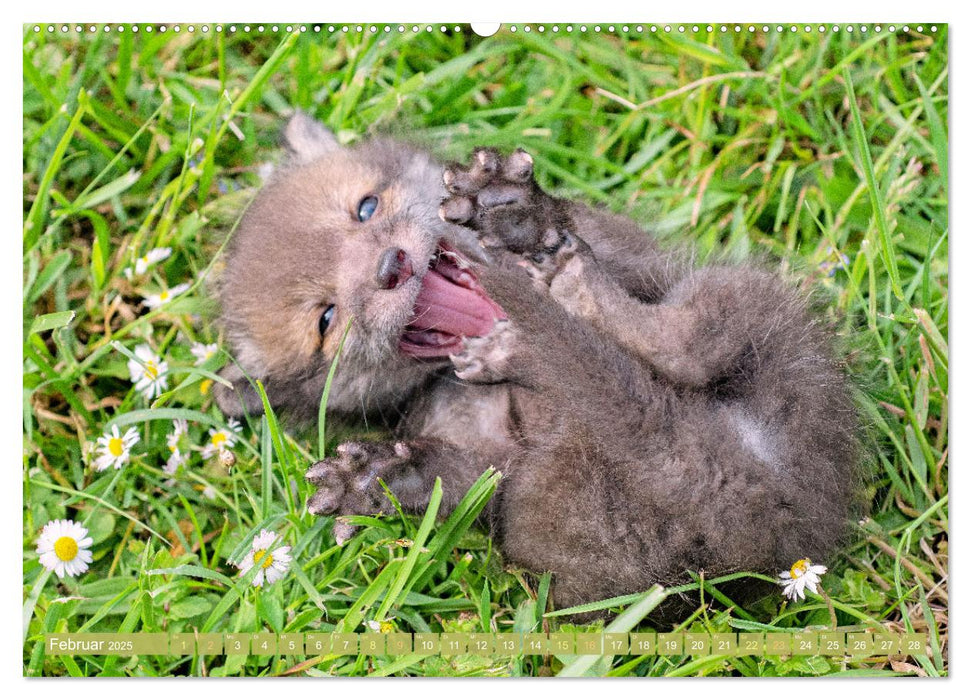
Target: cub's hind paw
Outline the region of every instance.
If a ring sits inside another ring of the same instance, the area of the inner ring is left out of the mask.
[[[515,333],[508,320],[501,320],[496,322],[492,330],[485,336],[463,338],[462,351],[450,357],[455,368],[456,376],[464,380],[477,383],[495,383],[508,379],[509,363],[515,341]]]
[[[563,232],[554,244],[540,251],[526,256],[519,263],[539,287],[546,288],[550,287],[555,277],[563,271],[574,257],[589,252],[589,247],[585,242],[568,232]]]
[[[318,488],[308,501],[308,511],[315,515],[338,514],[372,514],[380,512],[384,507],[385,500],[383,490],[378,482],[378,478],[387,480],[388,475],[408,460],[411,452],[405,443],[380,443],[350,442],[339,445],[336,449],[336,455],[317,462],[308,469],[304,477]]]

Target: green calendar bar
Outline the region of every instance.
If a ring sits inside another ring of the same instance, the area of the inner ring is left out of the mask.
[[[451,656],[470,654],[487,657],[506,657],[524,655],[687,656],[849,656],[926,655],[928,640],[925,634],[897,634],[879,631],[800,631],[791,633],[761,632],[720,633],[711,634],[695,632],[655,633],[554,632],[550,633],[339,633],[317,632],[276,634],[272,633],[69,633],[44,635],[44,651],[47,656],[118,656],[151,655],[180,657],[205,656],[292,656],[296,657],[333,656],[400,656],[412,654]]]

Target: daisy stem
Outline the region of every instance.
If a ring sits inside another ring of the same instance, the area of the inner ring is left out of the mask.
[[[831,599],[821,584],[819,586],[819,593],[826,603],[830,613],[831,623],[833,631],[836,631],[837,627],[837,618],[835,609]]]

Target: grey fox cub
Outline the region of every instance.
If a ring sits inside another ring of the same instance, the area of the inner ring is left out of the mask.
[[[443,167],[422,150],[381,138],[342,148],[324,127],[298,113],[283,132],[290,162],[257,196],[232,241],[221,291],[225,330],[245,375],[263,380],[272,404],[301,421],[316,416],[326,374],[347,322],[353,318],[327,405],[332,413],[387,424],[394,440],[346,443],[306,472],[317,490],[307,506],[314,514],[367,514],[389,510],[379,476],[409,511],[423,512],[436,477],[444,482],[443,510],[451,509],[487,466],[504,473],[487,518],[505,559],[535,572],[553,571],[557,604],[571,605],[684,580],[686,569],[718,575],[736,570],[778,571],[803,557],[825,560],[847,531],[858,459],[856,414],[827,337],[797,294],[769,272],[741,265],[694,268],[680,254],[663,252],[637,224],[625,218],[549,196],[534,183],[531,158],[521,150],[504,157],[489,149],[476,150],[469,165]],[[233,365],[224,373],[235,385],[216,394],[227,415],[263,410],[247,378]]]

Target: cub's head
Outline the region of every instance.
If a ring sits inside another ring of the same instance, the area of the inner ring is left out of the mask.
[[[217,402],[227,416],[262,412],[262,405],[251,381],[261,380],[272,404],[300,420],[315,418],[329,368],[346,330],[347,334],[329,397],[328,407],[341,413],[388,412],[434,373],[448,369],[448,355],[456,350],[462,335],[482,335],[502,313],[477,283],[474,262],[482,256],[471,232],[442,221],[438,212],[443,197],[442,168],[427,153],[394,141],[377,139],[342,148],[329,130],[300,112],[291,119],[282,133],[289,160],[253,200],[231,242],[220,287],[223,323],[235,360],[222,373],[234,388],[217,385]]]

